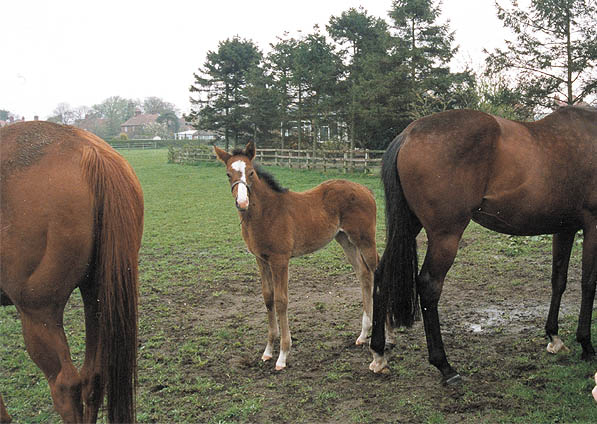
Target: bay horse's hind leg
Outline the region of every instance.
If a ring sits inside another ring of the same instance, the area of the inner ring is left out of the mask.
[[[549,312],[545,327],[546,333],[550,340],[547,347],[547,351],[554,354],[563,351],[569,350],[560,339],[558,335],[558,317],[562,295],[566,289],[569,261],[575,235],[575,231],[557,234],[554,234],[552,243],[553,257],[551,285],[552,283],[552,293]]]
[[[23,333],[26,348],[31,358],[35,362],[45,375],[48,381],[55,408],[65,422],[83,422],[83,408],[81,400],[81,379],[78,372],[71,361],[70,353],[63,328],[63,313],[64,305],[34,309],[20,308]]]
[[[0,395],[0,423],[10,423],[12,420],[11,416],[9,415],[7,411],[1,394]]]
[[[84,407],[84,422],[96,423],[97,419],[98,411],[102,404],[104,396],[104,384],[101,380],[101,353],[99,347],[99,321],[98,286],[95,282],[88,281],[80,285],[80,290],[84,304],[85,316],[85,328],[86,346],[84,363],[81,369],[80,374],[82,382],[82,392],[81,394]]]
[[[581,304],[578,327],[576,337],[582,348],[581,358],[584,360],[592,360],[595,356],[595,351],[591,342],[590,328],[597,281],[597,217],[586,223],[584,232],[583,251],[582,257]]]
[[[445,277],[455,258],[463,229],[451,234],[438,234],[428,233],[428,247],[424,262],[422,266],[417,284],[424,325],[430,363],[438,368],[447,384],[454,384],[460,382],[460,376],[448,363],[442,339],[438,311],[438,305],[442,290]]]

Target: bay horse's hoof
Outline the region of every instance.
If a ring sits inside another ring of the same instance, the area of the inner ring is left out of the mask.
[[[462,383],[462,379],[460,375],[458,373],[453,376],[444,380],[444,384],[448,386],[456,386]]]

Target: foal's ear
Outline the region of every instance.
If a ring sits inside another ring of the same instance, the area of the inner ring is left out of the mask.
[[[251,160],[253,160],[256,154],[256,149],[254,141],[249,141],[246,146],[245,149],[245,153],[247,157]]]
[[[227,164],[228,160],[232,157],[232,155],[225,151],[221,149],[214,145],[214,150],[217,157],[217,158],[225,164]]]

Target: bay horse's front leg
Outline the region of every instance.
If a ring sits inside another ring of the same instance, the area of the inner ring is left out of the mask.
[[[555,354],[561,351],[567,351],[569,350],[560,339],[558,335],[559,326],[558,325],[558,318],[561,300],[567,284],[567,276],[571,251],[576,231],[554,234],[552,244],[553,257],[552,266],[552,276],[551,280],[552,288],[552,293],[549,312],[545,327],[546,333],[550,341],[547,346],[547,352]]]
[[[582,262],[581,297],[582,297],[579,318],[579,322],[576,335],[577,341],[581,344],[582,348],[581,358],[584,360],[590,360],[595,358],[595,351],[591,342],[590,328],[597,281],[597,217],[586,224],[584,234]]]
[[[259,258],[256,258],[261,278],[262,286],[262,292],[267,312],[268,320],[268,335],[267,344],[262,356],[262,360],[265,361],[272,359],[273,355],[273,349],[275,341],[279,337],[279,332],[274,305],[274,289],[271,269],[268,263]]]
[[[276,363],[276,370],[283,370],[286,366],[286,360],[290,350],[292,342],[290,333],[287,313],[288,303],[288,266],[289,258],[284,257],[270,259],[269,262],[272,274],[274,290],[274,303],[275,309],[279,322],[281,336],[280,343],[280,351],[278,359]]]
[[[0,395],[0,423],[10,423],[12,420],[11,416],[9,415],[7,411],[1,394]]]

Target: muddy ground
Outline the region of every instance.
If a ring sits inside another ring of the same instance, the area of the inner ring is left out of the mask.
[[[169,294],[172,313],[169,334],[174,343],[162,349],[165,356],[182,354],[174,348],[199,337],[201,364],[190,358],[182,379],[209,383],[207,388],[196,388],[184,394],[194,401],[172,396],[170,407],[187,408],[191,401],[204,421],[223,422],[499,422],[515,417],[532,416],[536,401],[550,390],[540,372],[542,367],[555,362],[564,366],[578,362],[578,346],[571,353],[553,357],[545,352],[544,326],[550,298],[550,257],[543,252],[537,256],[513,258],[497,252],[475,267],[465,253],[448,277],[440,303],[440,317],[448,359],[464,378],[459,387],[442,386],[439,371],[427,363],[427,352],[422,322],[417,322],[412,329],[399,329],[397,345],[392,352],[389,375],[375,375],[367,369],[371,356],[366,347],[354,346],[360,327],[361,309],[360,288],[353,274],[348,272],[330,275],[320,269],[290,264],[289,315],[293,344],[286,371],[276,373],[273,361],[263,363],[260,358],[266,342],[267,324],[256,267],[249,269],[243,278],[219,280],[215,296],[213,285],[197,276],[197,290]],[[577,316],[580,303],[580,270],[572,264],[568,288],[564,297],[561,315]],[[168,396],[169,382],[159,384],[146,377],[141,391]],[[576,326],[576,320],[568,319],[560,323],[560,334],[572,341]],[[147,415],[149,422],[160,415],[155,410]]]

